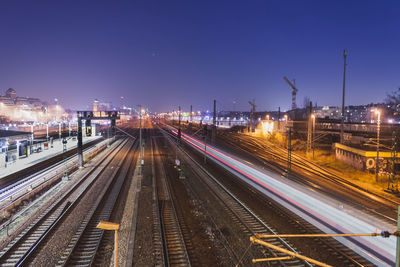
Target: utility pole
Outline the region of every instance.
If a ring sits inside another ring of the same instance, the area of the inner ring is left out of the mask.
[[[207,124],[205,124],[203,128],[203,133],[202,133],[204,140],[204,162],[206,165],[207,161],[207,154],[206,149],[207,151],[207,144],[206,146],[207,140]]]
[[[280,118],[281,116],[280,111],[280,107],[278,107],[278,133],[280,130]]]
[[[398,236],[397,235],[396,246],[396,267],[400,267],[400,237]],[[397,231],[400,231],[400,204],[398,207],[397,228]]]
[[[62,139],[63,149],[63,154],[64,170],[64,178],[67,179],[68,179],[68,169],[66,153],[67,151],[67,140],[65,136],[65,132],[64,135]],[[63,122],[63,127],[64,129],[65,125]]]
[[[180,161],[178,159],[178,149],[181,137],[181,108],[179,105],[178,114],[178,133],[176,143],[176,151],[175,164],[178,168],[180,165]]]
[[[34,126],[32,122],[31,127],[31,133],[30,148],[30,154],[32,154],[34,139]]]
[[[192,105],[190,105],[190,123],[192,123],[193,117],[193,112]]]
[[[313,157],[313,161],[315,158],[314,159],[315,149],[315,128],[316,118],[315,114],[311,114],[312,122],[312,137],[311,141],[312,143]]]
[[[342,107],[341,122],[340,141],[341,144],[345,143],[344,142],[344,124],[345,100],[345,87],[346,69],[346,58],[348,53],[346,49],[343,51],[344,63],[343,82],[342,102]]]
[[[181,134],[181,108],[179,105],[178,118],[178,136],[180,140]]]
[[[141,105],[138,105],[139,109],[139,143],[140,151],[139,149],[140,165],[140,174],[142,174],[143,157],[142,150],[142,110]]]
[[[312,143],[312,116],[311,118],[312,110],[312,103],[310,100],[309,112],[308,119],[308,123],[307,140],[307,146],[306,153],[309,153],[311,151]]]
[[[289,173],[291,170],[291,153],[292,149],[291,144],[291,129],[293,128],[289,127],[288,128],[288,151],[287,168],[287,175],[289,175]]]
[[[211,138],[213,143],[215,143],[216,137],[216,126],[217,128],[216,123],[216,100],[214,100],[213,111],[213,120],[212,131],[211,135],[212,134]]]
[[[78,140],[77,144],[78,148],[77,147],[78,157],[79,167],[82,168],[83,166],[83,161],[82,148],[83,144],[82,139],[82,120],[78,111],[78,127],[77,132],[78,136]]]
[[[253,98],[253,101],[248,101],[248,102],[251,106],[252,108],[251,109],[250,118],[251,132],[255,132],[255,127],[254,122],[255,112],[256,104],[255,106],[255,101]]]

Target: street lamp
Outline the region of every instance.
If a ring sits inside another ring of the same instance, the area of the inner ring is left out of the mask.
[[[380,116],[381,114],[379,110],[377,109],[376,108],[375,112],[377,116],[377,148],[376,165],[376,182],[378,182],[379,164],[379,152],[380,134]]]

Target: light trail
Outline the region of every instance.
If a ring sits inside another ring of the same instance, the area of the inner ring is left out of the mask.
[[[338,205],[339,202],[321,194],[295,184],[277,175],[246,165],[233,157],[207,144],[207,156],[226,169],[235,174],[245,181],[258,189],[274,200],[320,229],[326,233],[332,234],[351,233],[361,233],[388,230],[393,230],[396,226],[384,222],[370,215],[364,214],[362,211],[349,207],[344,208],[345,204]],[[337,238],[336,239],[373,263],[379,266],[392,266],[395,264],[396,250],[396,237],[392,236],[388,238],[357,237]],[[182,133],[182,139],[198,150],[204,153],[204,143],[194,138]],[[170,131],[176,135],[177,131],[169,126]]]

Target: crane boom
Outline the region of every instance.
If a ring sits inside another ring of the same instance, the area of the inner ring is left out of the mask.
[[[254,102],[250,101],[247,102],[252,106],[252,108],[256,109],[255,108],[256,106]]]
[[[297,92],[299,90],[295,87],[296,86],[292,84],[289,79],[285,76],[283,78],[292,88],[294,90]]]

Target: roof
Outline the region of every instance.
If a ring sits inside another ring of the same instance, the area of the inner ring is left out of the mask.
[[[339,143],[335,143],[335,148],[337,148],[350,152],[354,154],[357,154],[364,157],[371,158],[376,158],[377,156],[377,152],[375,151],[368,151],[360,149],[347,146]],[[392,153],[390,152],[386,152],[382,151],[379,153],[379,157],[384,158],[390,158],[392,157]],[[400,154],[395,157],[400,158]]]
[[[19,131],[5,130],[0,130],[0,138],[11,137],[15,137],[28,136],[32,133],[28,132]]]

